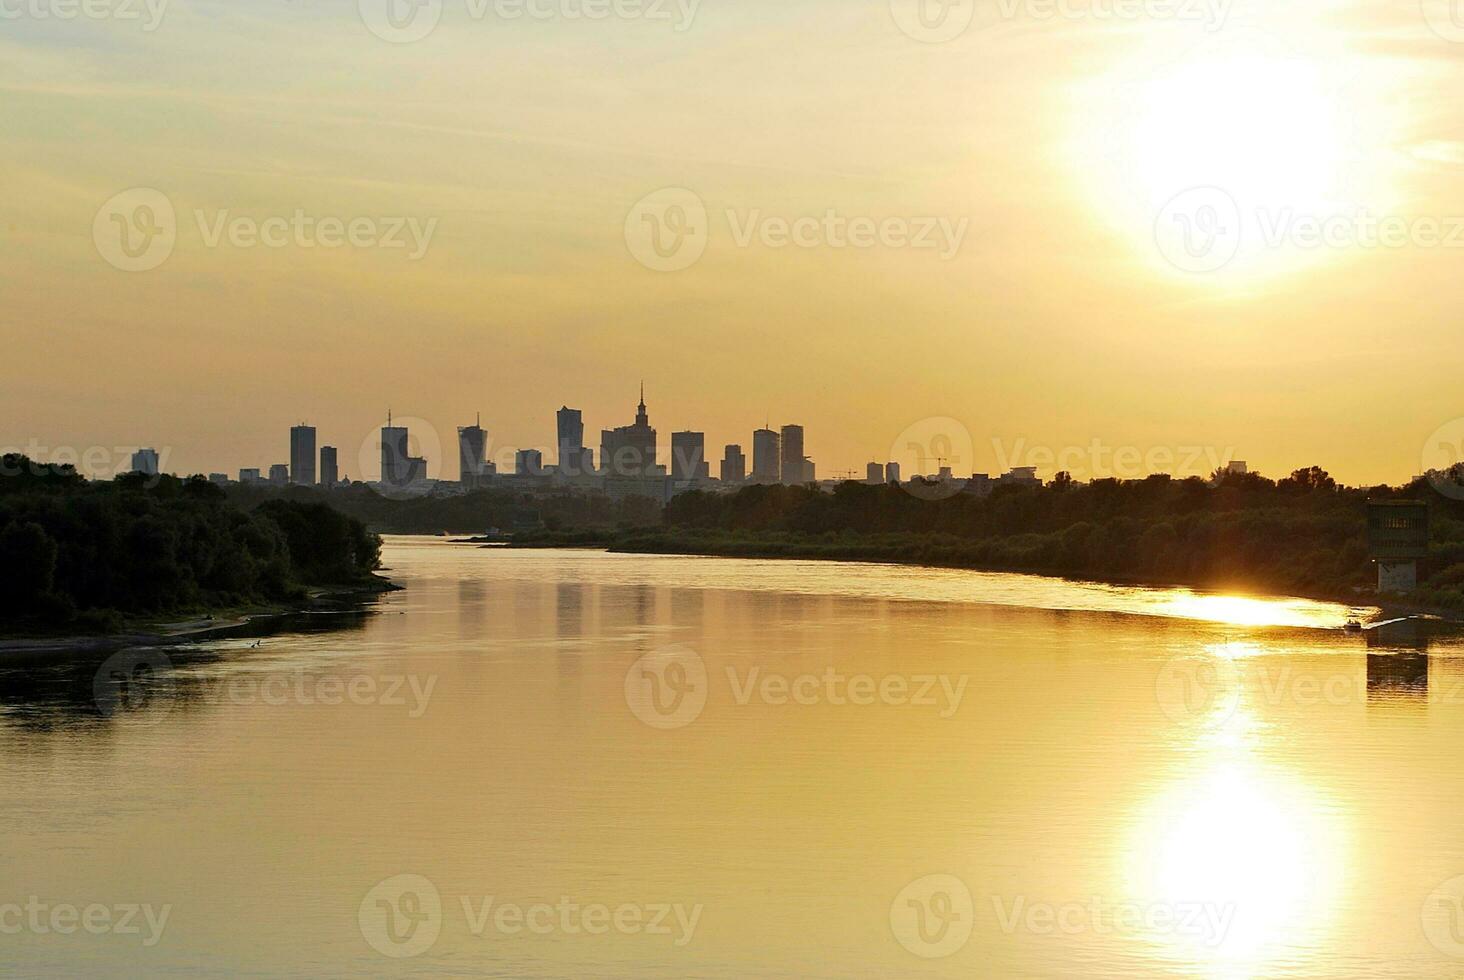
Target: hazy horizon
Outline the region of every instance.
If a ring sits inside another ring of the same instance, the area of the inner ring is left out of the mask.
[[[260,6],[180,0],[135,20],[6,16],[0,72],[9,169],[0,306],[10,372],[0,398],[0,447],[158,447],[169,471],[229,473],[288,460],[288,426],[308,419],[354,479],[388,408],[437,430],[430,475],[456,477],[455,431],[479,412],[497,447],[554,447],[554,411],[564,404],[584,410],[587,443],[632,418],[640,380],[665,453],[672,430],[704,430],[711,463],[762,424],[802,424],[821,478],[891,456],[911,426],[954,417],[971,433],[973,471],[998,471],[1003,447],[1228,453],[1273,478],[1315,463],[1350,485],[1398,484],[1420,472],[1442,426],[1458,425],[1458,262],[1464,242],[1464,119],[1446,98],[1464,68],[1464,34],[1444,4],[1323,2],[1301,12],[1259,3],[985,4],[960,35],[939,44],[905,2],[798,1],[755,12],[713,2],[646,4],[630,15],[572,19],[569,0],[523,8],[447,2],[424,37],[407,44],[374,2]],[[174,209],[172,252],[140,272],[105,238],[116,214],[135,220],[142,187]],[[371,218],[360,241],[392,237],[404,246],[302,244],[294,216],[316,223]],[[1231,202],[1241,238],[1190,262],[1166,234],[1228,231]],[[693,238],[660,269],[637,231],[675,233],[685,215]],[[235,222],[290,224],[278,247],[256,244]],[[846,220],[882,228],[868,248],[838,243]],[[801,217],[804,244],[779,245]]]

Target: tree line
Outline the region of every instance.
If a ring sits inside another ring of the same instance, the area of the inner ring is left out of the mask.
[[[38,463],[12,453],[0,465],[0,609],[7,622],[48,627],[111,628],[125,616],[173,614],[299,600],[309,586],[354,585],[370,581],[380,559],[380,540],[359,522],[319,503],[271,499],[250,510],[232,505],[222,490],[204,479],[128,474],[109,481],[87,481],[70,466]]]

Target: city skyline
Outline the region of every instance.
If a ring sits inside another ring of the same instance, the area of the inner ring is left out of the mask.
[[[369,431],[357,454],[318,439],[319,426],[301,420],[289,426],[289,443],[280,463],[263,457],[220,466],[190,467],[178,465],[176,447],[161,442],[53,448],[33,439],[29,445],[2,446],[6,452],[24,452],[42,460],[68,462],[80,455],[82,475],[104,477],[137,468],[138,453],[154,452],[146,467],[178,475],[237,475],[257,470],[263,477],[276,467],[290,483],[314,484],[327,467],[321,454],[329,452],[336,478],[379,483],[387,471],[386,432],[394,431],[392,455],[401,460],[394,479],[404,483],[422,479],[458,484],[469,460],[465,437],[472,439],[482,465],[478,477],[521,473],[526,453],[535,454],[540,468],[558,472],[562,453],[568,448],[592,463],[591,474],[603,474],[604,438],[629,432],[646,420],[645,386],[642,381],[635,420],[631,425],[603,429],[599,447],[584,446],[585,410],[563,405],[551,414],[555,437],[535,446],[496,439],[478,411],[472,424],[441,428],[415,416],[395,416],[388,408],[386,422]],[[1319,462],[1297,462],[1270,469],[1240,457],[1238,446],[1162,445],[1147,447],[1095,439],[1059,447],[994,436],[984,445],[981,437],[955,419],[939,416],[912,422],[886,454],[875,453],[859,465],[831,465],[817,470],[817,480],[868,480],[876,463],[888,475],[932,476],[948,470],[962,478],[1033,469],[1045,480],[1064,470],[1080,480],[1111,478],[1140,479],[1149,475],[1206,476],[1218,469],[1240,468],[1280,476]],[[677,436],[699,435],[707,471],[703,477],[720,480],[727,449],[739,448],[746,482],[811,482],[789,475],[789,452],[799,454],[811,467],[817,464],[801,450],[805,425],[781,422],[769,428],[767,412],[764,423],[717,452],[705,450],[721,443],[703,429],[681,427],[660,439],[655,426],[650,426],[660,476],[669,476],[676,464],[673,447]],[[1428,457],[1456,443],[1437,446],[1425,443],[1423,462],[1406,475],[1352,486],[1399,485],[1438,466],[1439,459]],[[296,478],[299,462],[308,461],[306,480]],[[1464,435],[1464,423],[1456,420],[1459,434],[1446,425],[1450,438]],[[797,451],[784,444],[790,432],[796,435]],[[762,470],[758,467],[760,439],[765,435]],[[94,462],[88,471],[86,453],[94,454]]]
[[[1213,187],[1247,208],[1321,222],[1358,214],[1445,222],[1464,212],[1457,190],[1464,143],[1434,93],[1452,90],[1458,59],[1418,9],[1324,0],[1304,6],[1232,4],[1222,27],[1139,18],[1117,25],[1071,20],[978,25],[953,44],[922,44],[904,34],[886,6],[816,2],[765,12],[751,33],[744,14],[707,7],[685,28],[621,21],[482,24],[449,17],[417,44],[392,45],[371,34],[353,4],[175,8],[153,34],[87,22],[9,21],[4,42],[5,121],[17,155],[0,272],[0,332],[12,341],[44,328],[46,344],[10,343],[12,379],[0,393],[0,446],[170,445],[178,468],[206,472],[276,458],[276,427],[303,416],[340,443],[346,473],[388,399],[449,435],[481,406],[497,441],[553,449],[553,409],[571,400],[599,425],[622,418],[623,378],[653,378],[662,422],[706,431],[709,445],[742,442],[770,408],[816,432],[826,469],[861,468],[919,418],[954,416],[977,432],[1043,445],[1236,446],[1265,473],[1322,460],[1349,484],[1407,479],[1429,434],[1456,417],[1458,248],[1427,244],[1269,245],[1261,220],[1229,266],[1209,272],[1177,268],[1155,244],[1156,219],[1188,190]],[[436,221],[428,250],[254,245],[219,224],[292,220],[296,213],[345,223],[360,216]],[[109,262],[92,235],[111,198],[146,187],[167,199],[179,226],[171,255],[158,267],[132,273]],[[647,197],[681,187],[706,208],[704,251],[686,268],[661,272],[638,259],[624,229]],[[787,80],[750,80],[730,67],[766,46],[813,36],[838,38],[819,69],[796,72],[807,112],[748,117],[745,100],[772,100]],[[830,211],[843,220],[968,223],[958,251],[849,246],[822,226]],[[430,102],[343,80],[414,71],[441,97]],[[569,81],[522,103],[480,99],[537,72]],[[117,107],[140,102],[176,121],[164,146]],[[781,246],[771,228],[812,216],[817,247]],[[665,71],[697,81],[674,98],[605,99],[660,86]],[[982,99],[968,99],[970,65],[981,66]],[[1409,371],[1377,370],[1401,346]],[[83,380],[61,384],[55,365],[78,365]],[[886,77],[909,78],[910,93],[891,94]]]

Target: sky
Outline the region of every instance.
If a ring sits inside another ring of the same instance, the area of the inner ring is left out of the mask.
[[[389,408],[408,423],[433,475],[456,478],[455,430],[481,414],[495,456],[553,444],[556,408],[583,408],[588,436],[632,420],[641,380],[664,451],[674,430],[705,430],[712,463],[766,422],[802,424],[821,478],[894,458],[911,474],[945,457],[957,472],[1068,468],[1077,477],[1204,473],[1231,457],[1274,476],[1317,463],[1348,483],[1403,482],[1464,440],[1464,102],[1464,5],[1453,0],[1254,2],[1250,0],[742,0],[227,0],[76,0],[0,0],[0,336],[7,358],[0,398],[0,446],[116,471],[134,446],[156,446],[171,472],[227,471],[288,461],[288,426],[308,420],[352,477],[376,478],[378,430]]]

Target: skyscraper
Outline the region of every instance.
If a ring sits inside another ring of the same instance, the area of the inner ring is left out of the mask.
[[[601,466],[607,476],[644,478],[664,476],[664,470],[656,465],[657,441],[657,432],[649,425],[643,387],[634,424],[602,431],[601,444]]]
[[[314,486],[316,478],[316,428],[302,424],[290,428],[290,465],[289,482],[299,485]]]
[[[888,462],[885,467],[885,482],[894,485],[898,485],[901,480],[901,475],[900,464],[896,462]]]
[[[783,429],[782,442],[782,456],[779,461],[779,479],[791,486],[808,481],[804,477],[804,425],[784,425]]]
[[[131,455],[131,471],[149,476],[159,476],[159,455],[155,449],[147,448],[140,448]]]
[[[673,481],[706,481],[709,477],[709,466],[705,458],[705,434],[700,432],[684,431],[673,433],[671,445],[672,452],[671,473]]]
[[[337,447],[323,446],[320,450],[320,486],[327,488],[334,487],[339,481],[338,458]]]
[[[557,413],[557,427],[558,473],[564,477],[580,477],[590,475],[593,470],[592,452],[583,446],[584,426],[581,410],[562,407]]]
[[[872,485],[882,485],[885,481],[885,476],[884,467],[880,464],[876,462],[867,463],[866,476],[866,483]]]
[[[769,428],[763,428],[755,431],[753,435],[753,470],[750,482],[761,484],[774,484],[780,481],[780,435]]]
[[[395,487],[410,482],[411,468],[409,453],[409,439],[408,430],[404,427],[396,427],[391,424],[391,415],[389,411],[387,425],[381,429],[381,482]]]
[[[458,427],[460,470],[460,482],[462,486],[469,488],[478,486],[488,473],[486,461],[487,441],[487,433],[481,427],[481,415],[473,426]]]
[[[746,480],[746,460],[741,446],[736,444],[729,444],[725,448],[720,470],[720,478],[723,483],[734,484],[740,484]]]

